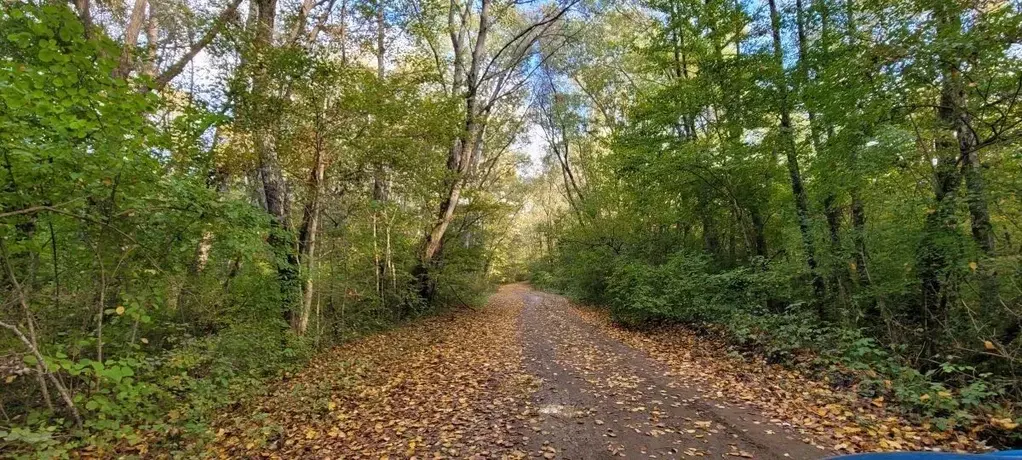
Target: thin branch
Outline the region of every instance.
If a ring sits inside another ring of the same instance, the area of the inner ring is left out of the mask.
[[[149,90],[161,90],[173,80],[176,76],[180,74],[196,55],[212,42],[230,20],[236,16],[236,12],[242,0],[232,0],[232,3],[222,11],[214,21],[213,25],[208,29],[198,42],[194,43],[186,53],[155,79],[152,86]]]

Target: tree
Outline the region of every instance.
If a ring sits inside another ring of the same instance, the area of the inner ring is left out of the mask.
[[[540,19],[513,32],[492,51],[488,49],[491,30],[498,13],[514,11],[494,4],[492,0],[483,0],[476,11],[475,4],[452,2],[447,12],[447,28],[453,55],[451,69],[439,69],[451,95],[463,101],[463,128],[453,142],[449,151],[447,163],[448,177],[445,181],[446,190],[440,203],[436,220],[427,233],[417,275],[423,297],[429,299],[433,297],[435,286],[428,274],[430,268],[438,262],[444,242],[444,237],[454,217],[466,182],[482,158],[485,134],[489,117],[502,101],[523,85],[519,70],[534,55],[533,46],[576,2],[570,2],[544,14]],[[540,55],[535,58],[542,61],[546,56]],[[470,33],[475,27],[475,35]]]

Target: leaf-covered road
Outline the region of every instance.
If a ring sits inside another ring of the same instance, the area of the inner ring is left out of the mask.
[[[707,400],[680,375],[672,374],[668,368],[637,350],[610,338],[596,327],[586,322],[560,297],[537,292],[523,291],[526,306],[522,315],[521,338],[525,347],[526,369],[543,383],[532,396],[533,407],[539,415],[531,419],[530,452],[538,452],[546,444],[557,450],[547,450],[571,458],[608,458],[616,455],[631,458],[727,457],[776,459],[785,458],[817,458],[826,454],[804,442],[794,433],[769,421],[756,410],[741,406],[729,406]]]
[[[319,358],[308,369],[273,389],[267,396],[220,418],[211,454],[221,457],[318,458],[723,458],[822,458],[841,450],[942,447],[962,448],[962,441],[953,437],[940,438],[883,413],[882,409],[829,390],[826,385],[769,367],[747,368],[721,351],[695,351],[697,343],[615,329],[599,313],[573,308],[564,298],[533,290],[523,285],[508,285],[492,297],[487,308],[431,318],[347,344]]]

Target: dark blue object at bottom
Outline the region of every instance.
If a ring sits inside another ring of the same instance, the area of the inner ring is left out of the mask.
[[[906,452],[884,453],[874,453],[856,454],[831,458],[845,460],[917,460],[1018,460],[1022,459],[1022,450],[1013,450],[1011,451],[1003,451],[984,454],[965,454],[930,452]]]

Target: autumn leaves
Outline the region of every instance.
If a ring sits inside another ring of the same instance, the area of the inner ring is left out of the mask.
[[[463,311],[417,322],[337,348],[248,407],[223,416],[218,423],[214,453],[221,457],[350,458],[525,458],[588,458],[592,455],[698,457],[706,455],[742,458],[810,458],[836,452],[935,448],[963,450],[979,448],[967,433],[932,431],[930,426],[912,423],[888,411],[883,401],[871,401],[804,374],[727,355],[725,344],[678,329],[641,332],[616,328],[602,312],[570,307],[565,300],[516,285],[503,287],[483,310]]]
[[[285,383],[253,407],[257,415],[233,414],[220,420],[223,431],[219,434],[215,452],[222,457],[273,455],[288,457],[343,458],[424,457],[497,457],[511,455],[518,440],[509,433],[530,382],[521,373],[520,349],[516,342],[515,318],[521,306],[521,300],[506,289],[494,296],[487,308],[424,320],[343,346],[326,355],[293,380]]]

